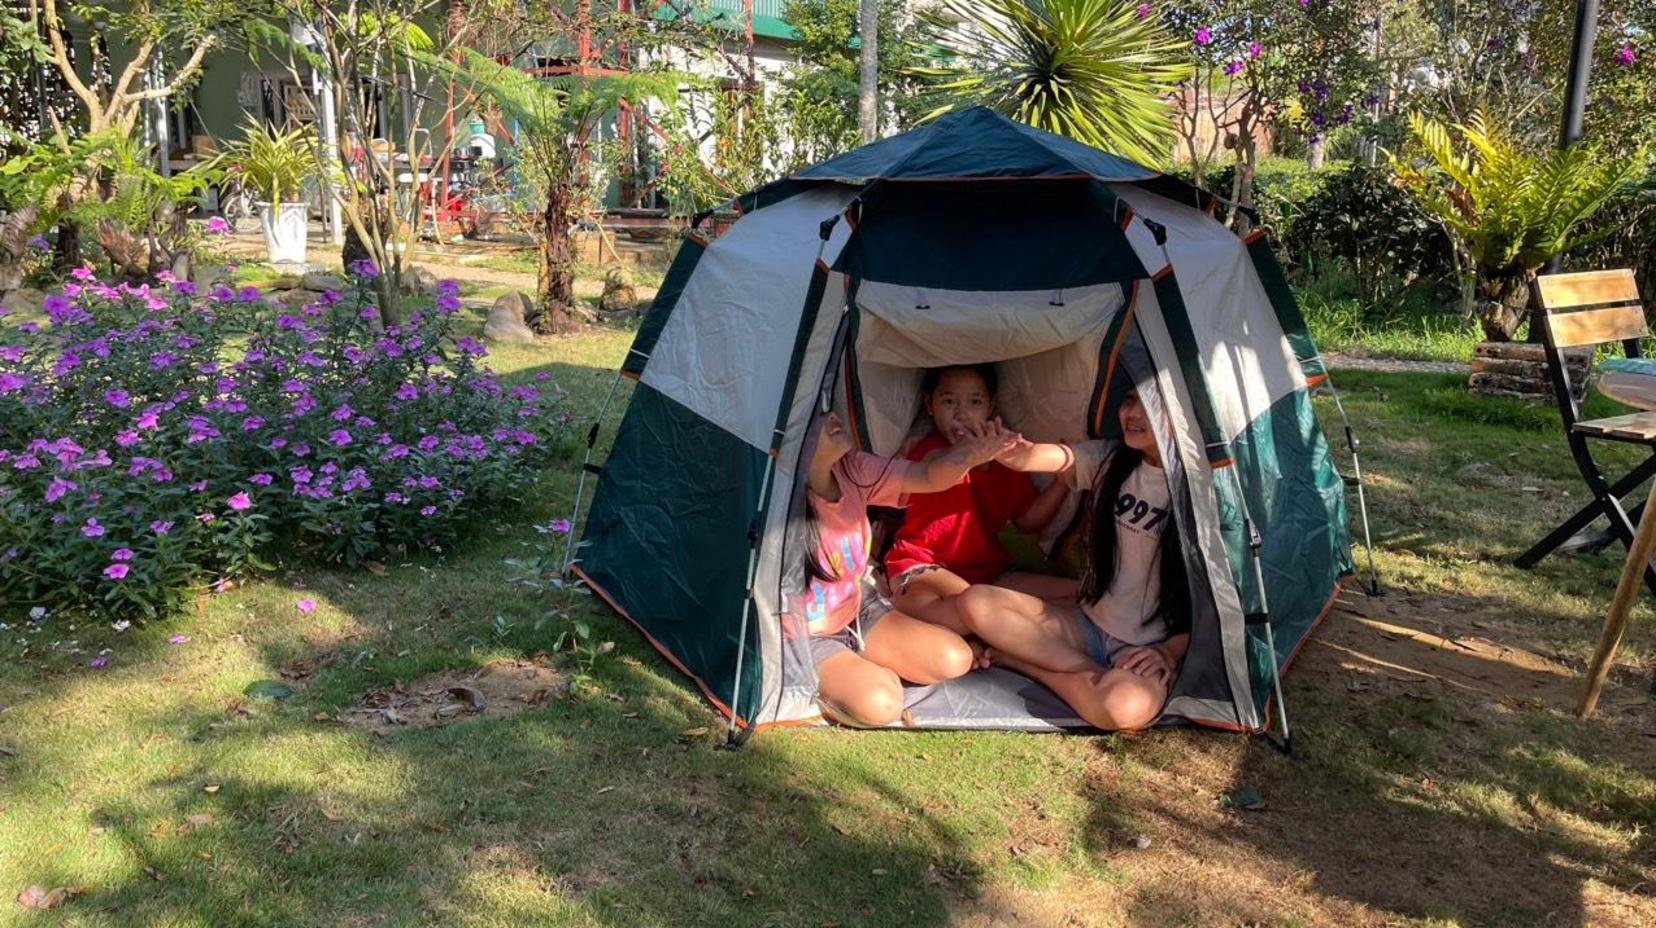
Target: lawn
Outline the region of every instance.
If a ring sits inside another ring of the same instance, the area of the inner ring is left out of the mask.
[[[461,546],[360,570],[289,570],[212,597],[168,623],[118,633],[106,625],[0,614],[0,926],[616,925],[1651,925],[1656,919],[1656,707],[1644,690],[1656,665],[1656,622],[1642,605],[1600,719],[1579,723],[1567,712],[1617,571],[1615,555],[1553,557],[1532,573],[1510,567],[1511,556],[1584,498],[1550,410],[1466,397],[1457,377],[1352,372],[1337,377],[1362,436],[1385,596],[1348,595],[1286,679],[1296,754],[1232,734],[1174,729],[1136,737],[788,730],[761,733],[739,752],[719,750],[719,721],[640,636],[576,591],[538,594],[514,584],[511,560],[534,556],[550,520],[569,515],[580,461],[572,458],[519,507],[480,524]],[[497,353],[495,365],[519,378],[549,370],[585,415],[595,412],[632,337],[625,329],[605,329]],[[408,709],[400,726],[379,710],[490,667],[534,668],[550,685],[428,727]],[[50,912],[32,912],[9,900],[30,885],[77,890]],[[259,681],[279,681],[296,692],[282,701],[245,695]],[[580,652],[554,646],[576,620],[592,627]],[[1225,799],[1242,787],[1260,792],[1264,809],[1242,811]],[[108,667],[87,666],[106,647]]]

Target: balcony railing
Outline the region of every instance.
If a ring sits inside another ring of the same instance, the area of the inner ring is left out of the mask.
[[[786,0],[752,0],[753,12],[755,16],[766,16],[781,19]],[[710,4],[713,9],[722,10],[740,13],[744,10],[743,0],[710,0]]]

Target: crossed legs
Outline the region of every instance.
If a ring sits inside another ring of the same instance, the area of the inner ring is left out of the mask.
[[[1023,592],[995,586],[975,585],[958,595],[954,603],[966,630],[982,638],[994,651],[994,660],[1049,687],[1088,723],[1104,730],[1141,729],[1153,723],[1169,695],[1164,684],[1124,670],[1104,667],[1089,657],[1073,604],[1054,603]]]

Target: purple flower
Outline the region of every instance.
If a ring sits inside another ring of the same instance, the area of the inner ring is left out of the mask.
[[[70,491],[78,488],[78,484],[61,478],[54,478],[45,494],[45,501],[49,503],[55,502],[60,499]]]
[[[436,513],[436,507],[431,505],[423,506],[419,511],[421,516],[430,517]]]
[[[251,508],[252,502],[247,492],[241,491],[228,498],[227,503],[231,510],[240,512]]]
[[[168,639],[170,644],[179,645],[189,642],[190,638],[186,635],[182,634],[174,634]]]
[[[84,283],[92,281],[95,277],[94,271],[89,267],[83,265],[70,271],[70,276],[75,280]]]
[[[1205,26],[1201,26],[1195,30],[1193,38],[1196,45],[1200,46],[1204,46],[1211,43],[1212,37],[1209,27]]]
[[[171,530],[174,525],[173,521],[156,520],[151,522],[149,526],[152,532],[157,535],[165,535]]]
[[[351,275],[367,280],[372,280],[380,277],[380,271],[371,259],[360,259],[350,263],[348,269]]]
[[[30,249],[43,252],[49,251],[51,246],[45,237],[39,233],[29,238],[26,244]]]
[[[349,421],[355,414],[354,410],[348,405],[342,404],[331,412],[330,417],[336,421]]]
[[[317,602],[312,598],[307,598],[298,599],[295,604],[296,609],[302,613],[307,614],[314,612],[317,607]]]
[[[1245,62],[1239,59],[1235,59],[1227,62],[1223,67],[1223,73],[1227,76],[1233,76],[1241,72],[1245,67]]]
[[[208,219],[205,225],[205,230],[210,233],[226,235],[231,234],[231,228],[227,221],[221,216],[215,216]]]
[[[109,661],[107,655],[98,655],[91,660],[88,664],[89,668],[100,669],[106,667]]]
[[[88,537],[99,537],[104,535],[106,531],[105,527],[100,524],[96,518],[89,518],[81,529],[82,534]]]
[[[125,408],[131,404],[131,395],[124,390],[116,389],[105,391],[104,396],[105,401],[111,405],[120,408]]]
[[[250,476],[249,481],[255,485],[262,486],[268,486],[272,484],[274,478],[269,473],[256,473]]]
[[[131,561],[135,556],[135,552],[129,548],[120,548],[111,553],[111,560],[116,562],[127,561]]]
[[[1620,66],[1627,67],[1633,65],[1635,61],[1635,54],[1631,44],[1624,44],[1616,54],[1616,60]]]
[[[329,432],[329,439],[335,446],[345,446],[352,443],[352,437],[350,432],[344,429],[337,429]]]
[[[0,372],[0,393],[8,393],[17,391],[28,385],[29,379],[25,376],[11,372]]]
[[[1250,43],[1248,50],[1248,58],[1258,58],[1262,53],[1262,46],[1257,40]]]
[[[130,566],[124,563],[112,563],[103,570],[103,574],[110,579],[119,581],[125,578],[130,572]]]
[[[147,410],[139,416],[135,422],[136,427],[142,429],[154,429],[158,427],[159,418],[157,410]]]
[[[1141,19],[1146,18],[1152,13],[1152,6],[1148,3],[1141,3],[1136,8],[1135,12],[1137,17]]]
[[[556,519],[551,522],[548,527],[553,534],[564,535],[569,534],[572,527],[570,521],[565,519]]]
[[[117,445],[124,448],[130,447],[138,442],[140,438],[137,432],[133,430],[124,430],[116,434],[114,441]]]

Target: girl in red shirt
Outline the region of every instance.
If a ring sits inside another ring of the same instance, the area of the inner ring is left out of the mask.
[[[1036,533],[1054,516],[1067,491],[1062,479],[1038,493],[1029,476],[992,461],[970,470],[961,481],[940,491],[909,497],[904,521],[884,562],[895,608],[963,635],[970,633],[957,609],[956,598],[973,584],[996,584],[1041,598],[1074,604],[1076,580],[1007,570],[1010,561],[998,537],[1009,520],[1022,532]],[[934,428],[905,455],[910,461],[925,461],[969,440],[993,420],[997,379],[992,364],[927,369],[922,387],[926,409]]]

